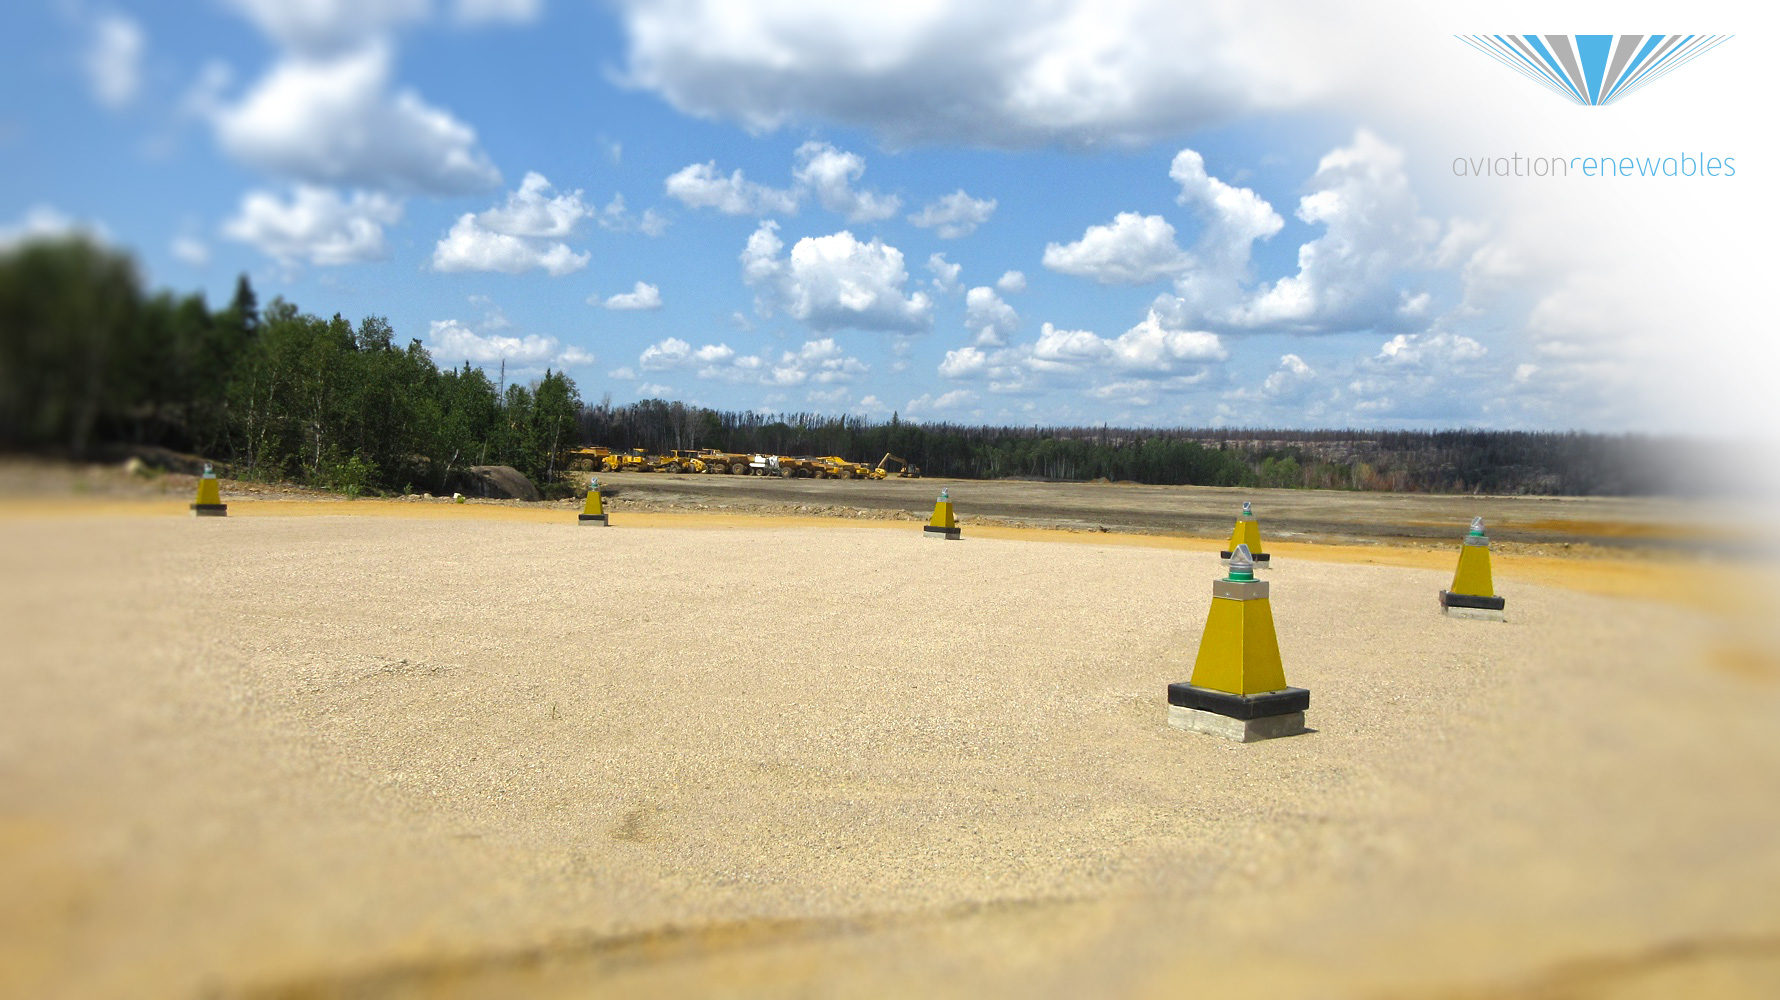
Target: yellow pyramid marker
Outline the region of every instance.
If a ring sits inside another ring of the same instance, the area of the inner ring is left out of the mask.
[[[227,505],[222,502],[217,479],[210,463],[206,463],[198,484],[195,502],[189,506],[193,516],[226,516]]]
[[[1494,593],[1488,536],[1484,533],[1483,518],[1476,517],[1461,546],[1460,557],[1451,588],[1440,592],[1440,603],[1447,616],[1505,622],[1505,600]]]
[[[597,479],[590,476],[590,480],[583,512],[579,515],[578,522],[581,526],[609,526],[609,520],[603,508],[603,500]]]
[[[1229,576],[1213,582],[1213,598],[1190,682],[1168,685],[1168,722],[1178,728],[1246,742],[1304,733],[1309,691],[1286,685],[1271,609],[1268,583],[1255,579],[1254,563],[1245,544],[1239,543],[1231,554]]]
[[[1225,566],[1229,565],[1234,551],[1240,546],[1247,546],[1251,558],[1257,568],[1270,568],[1270,555],[1263,551],[1258,523],[1253,515],[1250,502],[1244,502],[1241,513],[1236,520],[1228,546],[1228,550],[1220,552],[1220,560]]]
[[[961,540],[961,530],[955,519],[952,502],[949,496],[949,489],[943,488],[936,502],[933,513],[929,523],[923,527],[924,537],[938,539]]]

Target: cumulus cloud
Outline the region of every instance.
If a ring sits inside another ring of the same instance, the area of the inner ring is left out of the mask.
[[[383,227],[398,222],[402,215],[401,202],[375,192],[354,192],[349,199],[333,188],[297,184],[287,201],[269,191],[251,191],[244,196],[237,214],[222,225],[225,238],[251,245],[284,264],[305,262],[318,266],[337,266],[387,258]]]
[[[1113,384],[1143,378],[1147,391],[1177,391],[1198,384],[1208,376],[1207,365],[1227,359],[1227,351],[1216,333],[1169,328],[1153,310],[1144,320],[1117,337],[1107,338],[1087,330],[1067,330],[1046,322],[1034,342],[986,350],[984,342],[948,351],[937,369],[942,376],[953,380],[987,379],[991,393],[1019,392],[1055,383],[1080,385],[1086,382],[1091,393]]]
[[[966,389],[957,389],[935,396],[930,393],[910,400],[904,412],[914,415],[931,412],[941,413],[969,406],[976,398],[976,393]]]
[[[1178,274],[1188,265],[1189,259],[1176,243],[1174,227],[1160,216],[1146,216],[1128,211],[1117,215],[1111,225],[1090,225],[1080,240],[1069,244],[1049,243],[1041,259],[1044,266],[1062,273],[1089,278],[1103,284],[1144,284]]]
[[[232,156],[255,167],[308,182],[340,184],[447,195],[482,191],[499,183],[500,175],[478,144],[475,131],[445,111],[427,104],[412,89],[391,93],[392,51],[387,43],[374,40],[352,49],[324,54],[288,53],[236,104],[215,109],[211,119],[220,145]],[[322,5],[292,4],[293,9]]]
[[[638,280],[630,293],[613,294],[603,302],[604,308],[614,310],[651,310],[660,309],[663,303],[658,287]]]
[[[969,290],[966,296],[966,310],[964,325],[975,333],[977,346],[1001,347],[1005,345],[1008,337],[1018,326],[1019,318],[1014,309],[998,297],[992,288],[980,286]]]
[[[248,18],[265,34],[284,48],[311,53],[329,53],[356,46],[402,25],[424,20],[431,14],[430,0],[226,0],[229,4]]]
[[[715,160],[705,163],[692,164],[669,176],[664,183],[666,194],[693,208],[711,208],[728,215],[750,215],[795,214],[799,199],[796,191],[771,188],[745,179],[740,168],[727,177],[718,173]]]
[[[1002,293],[1011,294],[1024,292],[1028,286],[1025,275],[1020,270],[1008,270],[998,279],[996,286]]]
[[[626,0],[621,7],[628,43],[625,77],[630,84],[657,92],[678,109],[700,117],[733,119],[758,132],[797,120],[819,119],[872,129],[892,146],[942,142],[1019,148],[1052,143],[1082,147],[1139,143],[1259,109],[1288,106],[1317,91],[1309,63],[1282,44],[1255,46],[1246,40],[1283,34],[1265,10],[1221,4],[1184,5],[1158,0],[1094,3],[1084,0],[1031,3],[836,5],[815,0]]]
[[[894,215],[900,207],[900,198],[854,189],[853,185],[865,172],[865,160],[857,154],[839,150],[827,143],[812,140],[801,145],[795,153],[796,164],[793,175],[798,186],[811,191],[825,210],[842,215],[852,222],[876,221]]]
[[[1449,366],[1482,358],[1488,350],[1473,338],[1448,332],[1439,332],[1430,335],[1399,334],[1383,344],[1375,360],[1390,366],[1422,366],[1430,364]]]
[[[466,361],[477,366],[495,365],[504,362],[511,368],[522,370],[546,367],[579,367],[593,364],[597,358],[575,346],[564,347],[556,338],[536,335],[516,336],[497,334],[479,334],[454,319],[431,321],[427,349],[436,361],[451,365]]]
[[[947,261],[944,253],[934,253],[929,256],[927,267],[932,276],[931,283],[937,292],[948,296],[961,290],[960,277],[963,265]]]
[[[764,317],[781,311],[819,331],[845,329],[912,332],[926,329],[931,325],[932,301],[925,292],[903,293],[909,279],[901,251],[876,239],[862,243],[846,230],[827,236],[799,239],[787,257],[781,256],[784,244],[777,234],[777,224],[769,221],[760,224],[741,255],[744,282],[756,292],[756,308]]]
[[[908,217],[908,221],[918,227],[935,229],[937,236],[943,239],[959,238],[970,235],[981,225],[988,221],[997,206],[996,199],[977,199],[970,196],[962,189],[958,190],[924,206],[921,211]]]
[[[560,238],[570,235],[580,222],[593,214],[593,210],[585,201],[581,189],[554,196],[552,186],[546,177],[536,172],[528,172],[517,190],[510,192],[504,203],[479,214],[477,220],[480,225],[493,231],[514,236],[545,238]]]
[[[1273,397],[1289,397],[1299,394],[1315,380],[1316,372],[1296,354],[1286,354],[1281,357],[1279,367],[1264,380],[1261,390],[1267,395]]]
[[[1206,173],[1203,158],[1196,150],[1182,149],[1171,162],[1170,176],[1180,187],[1177,203],[1193,208],[1202,220],[1202,230],[1187,266],[1175,282],[1180,306],[1193,320],[1226,312],[1242,301],[1244,287],[1251,279],[1251,257],[1254,241],[1272,238],[1285,224],[1274,208],[1252,190],[1230,185]]]
[[[709,344],[697,347],[682,339],[669,337],[645,349],[639,358],[639,366],[644,372],[689,371],[701,379],[774,387],[792,387],[808,383],[825,384],[850,382],[870,368],[857,358],[847,355],[832,337],[807,341],[796,351],[781,351],[776,360],[767,353],[742,355],[726,344]]]
[[[1401,301],[1394,281],[1403,270],[1429,267],[1440,230],[1438,223],[1422,216],[1403,167],[1403,153],[1362,129],[1351,144],[1324,155],[1296,214],[1303,222],[1325,226],[1323,235],[1299,247],[1298,272],[1261,289],[1234,313],[1235,323],[1250,328],[1279,328],[1313,332],[1364,329],[1391,324]]]
[[[615,193],[610,202],[600,210],[596,221],[602,229],[618,232],[640,232],[647,236],[658,237],[665,233],[670,221],[652,208],[646,209],[641,216],[633,216],[628,210],[622,194]]]
[[[505,201],[481,213],[467,213],[459,217],[446,236],[436,243],[432,260],[434,269],[447,272],[488,271],[516,274],[537,268],[557,278],[584,268],[592,255],[576,252],[559,239],[571,234],[581,221],[595,214],[578,190],[557,195],[545,176],[531,171]]]
[[[95,100],[108,109],[119,110],[130,105],[135,99],[141,87],[141,66],[146,44],[145,32],[136,20],[118,11],[100,13],[92,21],[89,42],[82,59],[82,65]]]

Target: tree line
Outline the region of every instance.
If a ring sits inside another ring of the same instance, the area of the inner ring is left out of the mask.
[[[237,478],[301,483],[348,493],[446,490],[467,465],[511,465],[541,483],[554,481],[574,440],[581,403],[574,381],[550,370],[532,384],[498,384],[476,367],[440,369],[416,340],[400,346],[387,319],[371,315],[355,326],[339,315],[323,319],[276,298],[262,310],[245,275],[227,306],[212,311],[201,295],[145,294],[131,258],[80,238],[32,242],[0,253],[0,447],[90,457],[115,446],[148,445],[199,454],[226,464]]]
[[[1571,432],[1312,430],[975,426],[802,413],[729,412],[654,399],[623,405],[582,403],[574,380],[554,370],[524,384],[469,366],[440,369],[416,339],[402,346],[385,318],[318,318],[279,298],[262,308],[244,275],[227,306],[212,310],[201,295],[146,294],[131,258],[80,237],[0,248],[0,447],[90,457],[119,446],[152,445],[220,460],[239,478],[297,482],[350,493],[444,491],[467,466],[499,464],[517,467],[550,495],[570,489],[561,479],[570,448],[593,443],[621,449],[713,448],[730,452],[841,456],[871,462],[890,452],[940,476],[1364,490],[1602,495],[1652,494],[1719,485],[1705,470],[1731,459],[1701,443],[1675,438]]]

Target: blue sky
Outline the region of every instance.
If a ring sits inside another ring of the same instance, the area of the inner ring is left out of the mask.
[[[1396,25],[1423,41],[1413,87],[1380,78],[1374,51],[1331,55],[1304,14],[1324,8],[1146,2],[869,6],[714,0],[223,0],[183,4],[51,0],[10,5],[0,16],[11,57],[0,64],[0,239],[80,226],[136,253],[153,283],[226,301],[237,273],[317,314],[384,315],[447,366],[468,360],[519,378],[566,367],[588,400],[666,396],[723,408],[855,413],[975,422],[1685,429],[1686,418],[1655,403],[1667,339],[1634,328],[1654,311],[1625,301],[1655,258],[1584,252],[1541,256],[1566,239],[1624,247],[1596,222],[1624,214],[1619,190],[1455,182],[1443,165],[1456,153],[1551,147],[1594,110],[1561,106],[1440,32],[1479,29],[1475,19]],[[1468,136],[1451,128],[1465,103],[1508,99],[1515,108]],[[1638,137],[1669,116],[1682,143],[1686,111],[1663,104],[1655,86]]]

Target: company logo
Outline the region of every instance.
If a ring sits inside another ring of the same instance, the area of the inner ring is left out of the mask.
[[[1571,101],[1583,105],[1605,105],[1616,102],[1730,39],[1731,35],[1460,35],[1455,37]]]

